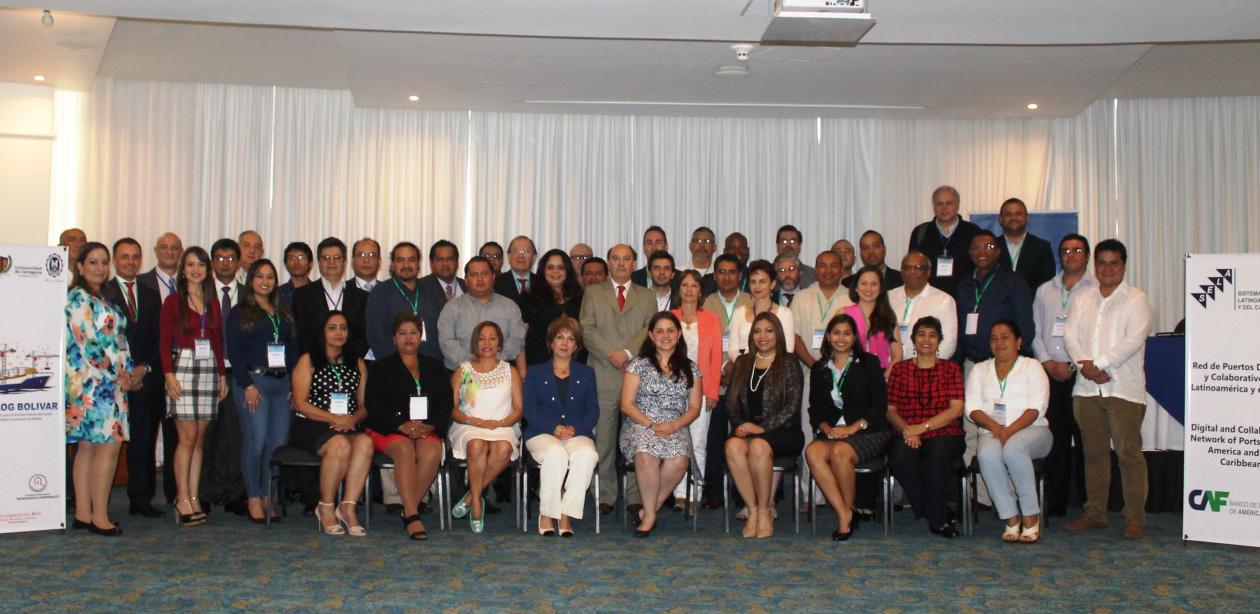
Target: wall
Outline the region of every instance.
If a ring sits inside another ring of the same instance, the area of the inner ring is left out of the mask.
[[[0,82],[0,208],[3,212],[0,225],[0,243],[44,244],[49,232],[48,223],[51,183],[52,153],[54,141],[53,119],[54,97],[53,87]]]

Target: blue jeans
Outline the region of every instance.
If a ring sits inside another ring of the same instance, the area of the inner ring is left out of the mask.
[[[267,497],[269,490],[266,477],[266,470],[275,451],[287,441],[292,410],[289,398],[290,382],[288,377],[278,379],[265,376],[254,376],[255,386],[261,396],[261,401],[255,411],[250,411],[245,404],[245,390],[232,380],[232,391],[238,411],[242,436],[241,469],[247,495],[251,498]]]
[[[1009,438],[1004,446],[987,430],[981,428],[977,444],[977,456],[981,472],[999,517],[1005,520],[1017,515],[1032,516],[1039,514],[1040,510],[1032,459],[1045,457],[1051,449],[1053,438],[1047,426],[1030,426],[1021,430]]]

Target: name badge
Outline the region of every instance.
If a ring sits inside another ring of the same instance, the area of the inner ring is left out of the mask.
[[[729,352],[730,346],[730,336],[729,332],[727,333],[723,333],[722,338],[722,352],[725,353]]]
[[[1057,316],[1055,319],[1052,329],[1052,337],[1063,337],[1065,333],[1066,323],[1066,316]]]
[[[330,394],[330,406],[329,410],[332,414],[340,416],[349,414],[348,406],[349,394],[344,392],[334,392]]]
[[[422,421],[428,419],[428,398],[421,396],[410,396],[409,415],[409,419]]]
[[[199,339],[194,339],[194,358],[197,360],[208,360],[212,359],[212,353],[211,344],[209,339]]]
[[[267,344],[267,360],[269,368],[285,368],[286,364],[285,359],[286,358],[285,347],[283,344],[273,343]]]
[[[1003,403],[994,403],[992,417],[994,421],[1001,425],[1007,425],[1006,416],[1006,405]]]
[[[811,349],[821,350],[825,334],[824,329],[818,328],[813,329],[813,333],[811,345]]]
[[[952,277],[954,266],[954,258],[947,256],[941,256],[937,258],[936,271],[936,275],[939,277]]]
[[[902,324],[898,326],[899,336],[902,343],[903,353],[903,359],[909,359],[914,357],[916,352],[913,341],[909,337],[909,324]]]
[[[979,317],[978,313],[973,312],[966,315],[965,334],[970,335],[978,334]]]

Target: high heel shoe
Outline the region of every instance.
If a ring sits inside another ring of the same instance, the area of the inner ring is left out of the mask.
[[[325,525],[318,509],[326,507],[334,509],[334,519],[339,520],[334,502],[326,502],[320,501],[317,505],[316,510],[314,515],[317,523],[317,528],[323,533],[327,535],[336,536],[344,535],[345,531],[339,521],[331,525]]]
[[[408,533],[410,539],[418,541],[424,541],[428,539],[428,534],[426,529],[422,528],[416,531]],[[422,522],[421,516],[418,514],[414,514],[414,515],[402,517],[402,521],[404,525],[404,529],[412,523],[417,522]]]
[[[207,519],[203,516],[198,516],[195,511],[185,514],[180,511],[179,506],[181,502],[186,503],[191,510],[192,504],[190,499],[185,499],[175,502],[175,512],[174,517],[177,525],[185,527],[203,524]]]
[[[862,516],[855,511],[852,516],[850,522],[850,526],[848,531],[840,531],[838,526],[837,530],[832,533],[832,540],[839,542],[846,541],[852,537],[853,533],[857,530],[860,525]]]
[[[194,496],[187,500],[193,510],[190,515],[194,517],[194,521],[199,520],[203,522],[207,521],[209,516],[209,512],[196,509],[200,507],[200,503],[197,497]]]
[[[343,526],[346,533],[352,537],[364,537],[367,533],[366,529],[361,525],[350,525],[347,519],[340,514],[341,506],[350,505],[354,509],[357,505],[357,501],[342,501],[334,511],[334,516],[339,523]],[[352,512],[351,518],[355,517]]]
[[[93,534],[104,536],[113,537],[122,535],[122,528],[116,523],[112,523],[111,527],[107,529],[100,528],[93,522],[88,522],[88,530]]]
[[[545,517],[540,514],[537,521],[538,531],[539,535],[546,537],[554,537],[558,534],[554,526],[550,528],[543,528],[541,521]]]

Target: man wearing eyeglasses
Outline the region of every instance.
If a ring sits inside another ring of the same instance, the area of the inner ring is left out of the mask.
[[[884,291],[889,291],[902,285],[903,281],[900,272],[886,265],[886,246],[881,233],[872,229],[868,229],[861,236],[859,242],[860,258],[864,266],[878,266],[881,271]],[[844,279],[843,283],[846,288],[851,288],[856,278],[850,275]]]
[[[951,295],[958,282],[971,276],[974,266],[968,252],[972,238],[980,229],[977,225],[962,219],[958,214],[961,200],[958,190],[951,186],[943,185],[934,190],[931,197],[934,215],[934,219],[919,225],[912,231],[908,249],[920,251],[932,259],[933,274],[929,283]]]
[[[594,256],[593,248],[584,243],[577,243],[572,246],[568,253],[571,265],[580,275],[583,265]]]
[[[1032,344],[1035,357],[1041,362],[1050,380],[1049,406],[1046,415],[1053,439],[1052,449],[1045,460],[1045,501],[1043,505],[1047,514],[1065,516],[1073,474],[1077,476],[1078,490],[1084,498],[1083,446],[1079,429],[1073,415],[1072,393],[1077,377],[1077,367],[1068,355],[1065,340],[1068,307],[1074,296],[1098,285],[1088,271],[1089,249],[1088,239],[1078,234],[1068,234],[1060,240],[1059,249],[1062,273],[1039,287],[1036,292],[1033,309],[1037,332]]]
[[[1036,292],[1041,285],[1055,276],[1055,264],[1051,246],[1049,242],[1028,232],[1027,226],[1029,217],[1026,206],[1023,201],[1017,198],[1009,198],[1002,205],[999,212],[999,223],[1004,233],[1000,242],[1002,266],[1014,271],[1025,279],[1031,291]]]
[[[488,241],[481,246],[478,251],[478,255],[486,259],[491,265],[493,273],[497,276],[502,272],[503,265],[505,260],[503,247],[495,241]]]
[[[493,289],[494,293],[508,297],[516,303],[519,309],[523,310],[531,288],[538,284],[544,283],[539,275],[532,270],[537,256],[537,251],[534,242],[529,237],[522,235],[514,238],[510,241],[506,257],[509,265],[509,270],[499,274],[494,278]]]
[[[381,261],[380,254],[381,250],[378,242],[373,239],[365,237],[354,243],[352,250],[352,266],[355,277],[350,281],[357,287],[366,292],[371,292],[378,282],[378,278]]]
[[[803,289],[814,285],[817,278],[815,270],[811,267],[799,261],[803,238],[801,232],[795,226],[788,224],[780,227],[776,233],[775,246],[777,255],[792,254],[798,259],[799,275],[798,287]]]
[[[904,285],[888,291],[888,300],[898,319],[899,337],[902,343],[903,359],[909,359],[915,356],[915,345],[911,332],[915,323],[920,319],[929,316],[937,318],[942,326],[941,339],[938,349],[938,357],[949,360],[956,351],[958,340],[958,315],[955,301],[952,296],[927,283],[931,275],[931,261],[924,253],[910,250],[902,259],[900,272]]]
[[[314,352],[320,347],[325,318],[328,312],[335,310],[345,312],[351,334],[347,354],[358,357],[367,352],[365,316],[369,293],[345,280],[346,262],[346,245],[337,237],[327,237],[318,243],[316,250],[320,280],[294,290],[292,310],[299,334],[299,345],[303,353]]]
[[[284,254],[284,265],[290,279],[280,286],[277,290],[280,300],[285,306],[292,307],[292,301],[295,290],[310,283],[310,274],[313,264],[313,254],[309,245],[303,242],[292,242],[285,247]]]
[[[713,258],[716,251],[716,234],[707,226],[702,226],[695,229],[692,233],[688,247],[691,254],[691,259],[689,268],[696,270],[702,275],[701,287],[702,297],[706,296],[716,290],[716,284],[713,273]]]
[[[205,510],[209,511],[210,505],[217,503],[230,510],[243,509],[245,502],[245,491],[240,466],[242,440],[239,417],[232,395],[227,395],[219,404],[219,419],[211,421],[205,435],[203,446],[203,478],[199,495]],[[215,291],[215,296],[206,299],[215,300],[224,315],[241,301],[246,291],[244,284],[238,281],[241,258],[241,248],[237,241],[223,237],[212,244],[210,252]],[[231,363],[224,357],[224,365],[227,376],[231,377]],[[252,231],[247,231],[241,235],[246,236]]]
[[[1036,329],[1032,311],[1032,295],[1024,279],[1011,271],[999,266],[1000,250],[997,237],[990,231],[980,228],[972,237],[969,250],[972,272],[965,278],[958,280],[953,294],[956,305],[957,320],[960,326],[959,341],[955,357],[963,366],[965,381],[974,365],[994,357],[990,345],[990,328],[999,320],[1008,319],[1018,324],[1024,341],[1019,353],[1029,356],[1033,355],[1030,340],[1035,337]],[[970,463],[976,452],[979,430],[973,421],[964,420],[965,441],[964,462]],[[987,491],[981,481],[977,482],[977,500],[988,505]]]
[[[779,253],[774,260],[773,265],[775,272],[775,287],[772,293],[772,301],[781,306],[790,306],[796,294],[802,290],[800,285],[801,271],[802,266],[797,255],[793,253]]]

